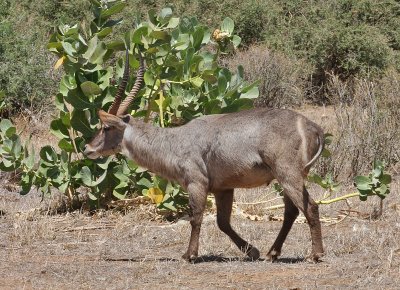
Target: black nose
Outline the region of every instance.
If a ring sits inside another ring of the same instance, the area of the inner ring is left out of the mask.
[[[91,153],[90,146],[89,148],[88,144],[85,144],[84,147],[83,154],[86,155],[87,155]]]

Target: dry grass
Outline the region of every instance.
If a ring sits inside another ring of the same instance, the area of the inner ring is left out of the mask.
[[[335,76],[331,77],[330,92],[335,111],[337,127],[331,130],[335,137],[332,147],[332,158],[327,169],[340,179],[344,179],[370,170],[373,159],[385,161],[391,166],[395,166],[400,160],[400,128],[398,123],[400,119],[400,100],[397,93],[400,88],[400,73],[390,72],[380,80],[355,79],[350,82],[342,82]]]
[[[283,255],[276,264],[263,260],[253,262],[247,261],[243,255],[217,227],[212,213],[205,216],[201,236],[200,254],[204,261],[193,265],[179,259],[186,248],[189,236],[190,226],[184,219],[174,223],[148,221],[144,209],[136,209],[123,215],[117,212],[100,212],[92,216],[80,213],[52,216],[41,215],[29,210],[41,204],[37,195],[22,197],[12,193],[0,192],[0,208],[6,215],[0,218],[0,259],[2,263],[0,270],[0,288],[7,289],[69,289],[73,288],[82,289],[158,289],[161,285],[165,289],[305,289],[353,289],[357,288],[378,289],[396,289],[400,282],[400,203],[398,195],[400,188],[400,180],[396,180],[389,198],[385,200],[383,216],[377,220],[367,218],[377,203],[376,199],[363,204],[354,198],[350,203],[353,213],[338,224],[323,223],[323,235],[327,254],[322,263],[312,264],[302,260],[311,249],[308,225],[304,223],[295,224],[284,246]],[[260,249],[263,259],[282,225],[280,221],[251,221],[236,213],[233,217],[233,223],[236,230]],[[254,201],[267,192],[264,188],[250,191],[240,191],[236,196],[236,202]],[[334,217],[340,214],[339,210],[348,208],[345,202],[321,207],[321,215]],[[312,187],[310,191],[316,199],[321,193]],[[273,211],[274,216],[281,216],[282,211]]]
[[[33,111],[26,109],[14,118],[12,120],[17,129],[17,131],[21,137],[22,142],[30,140],[30,145],[34,147],[36,153],[38,154],[42,147],[48,145],[52,146],[56,148],[59,141],[59,139],[50,133],[50,123],[52,120],[51,114],[56,112],[52,109],[43,107],[42,110]]]
[[[233,56],[223,60],[223,65],[227,66],[231,71],[236,71],[238,65],[242,65],[244,69],[246,81],[253,82],[259,80],[260,97],[256,102],[256,106],[281,107],[287,107],[298,106],[304,103],[305,98],[309,88],[310,82],[306,81],[310,73],[310,68],[303,62],[299,60],[289,58],[277,52],[273,52],[269,50],[264,46],[260,45],[254,45],[247,50],[239,51]]]

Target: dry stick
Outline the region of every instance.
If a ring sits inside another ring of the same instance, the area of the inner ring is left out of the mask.
[[[257,205],[265,203],[268,203],[274,201],[278,199],[282,199],[282,197],[280,196],[278,197],[276,197],[268,200],[255,202],[234,202],[238,205]]]
[[[336,225],[342,222],[348,217],[349,217],[350,214],[346,214],[348,215],[344,215],[343,218],[334,223],[332,223],[328,226],[330,226]]]
[[[359,193],[357,192],[353,192],[355,193],[352,193],[342,196],[332,199],[328,200],[321,200],[315,202],[318,204],[329,204],[340,201],[345,200],[352,197],[359,196]],[[268,210],[272,210],[284,208],[284,204],[281,204],[272,206],[265,208]]]
[[[163,86],[164,86],[162,81],[160,85],[159,96],[160,96],[159,101],[159,108],[160,124],[163,129],[164,127],[164,118],[163,105],[164,99]]]
[[[328,204],[333,203],[338,201],[347,200],[347,199],[352,197],[359,196],[359,192],[356,192],[352,193],[342,196],[333,199],[327,200],[322,200],[316,202],[319,204]]]
[[[84,227],[85,226],[80,227],[65,229],[61,231],[63,232],[69,232],[78,231],[91,230],[102,229],[113,228],[116,226],[113,224],[111,225],[94,226],[90,226]]]
[[[147,111],[144,120],[145,123],[148,123],[150,117],[151,111],[151,102],[154,101],[156,96],[159,92],[161,89],[161,92],[159,93],[163,94],[163,83],[161,79],[160,80],[160,88],[158,88],[155,92],[155,87],[157,79],[158,78],[155,78],[150,92],[149,94],[149,98]],[[165,59],[167,59],[170,53],[170,50],[165,57]],[[161,119],[163,119],[163,116],[160,116]],[[161,108],[162,106],[162,101],[161,103]],[[160,98],[161,100],[161,96],[160,94]],[[163,128],[163,124],[162,122],[162,126]],[[154,95],[153,93],[154,91]],[[162,111],[162,108],[161,109]]]
[[[148,123],[150,119],[151,109],[151,104],[155,99],[159,91],[159,89],[155,91],[153,90],[156,82],[155,80],[153,86],[149,95],[148,101],[146,114],[144,120],[145,123]]]
[[[70,128],[68,130],[69,136],[72,141],[72,144],[74,148],[74,150],[78,159],[80,160],[81,159],[79,153],[77,146],[75,142],[75,133],[74,129]],[[64,104],[66,107],[69,113],[72,114],[73,108],[73,106],[67,102],[66,102],[64,98]]]

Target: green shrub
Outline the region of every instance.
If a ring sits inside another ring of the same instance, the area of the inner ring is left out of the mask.
[[[132,114],[136,117],[142,117],[158,126],[165,127],[187,122],[193,118],[206,114],[233,112],[252,107],[254,98],[258,97],[258,90],[255,84],[246,85],[243,80],[243,68],[239,66],[233,72],[218,65],[217,61],[220,55],[238,46],[241,38],[233,34],[234,26],[232,19],[227,18],[222,22],[219,35],[215,35],[193,17],[174,17],[170,8],[162,9],[160,13],[149,9],[148,16],[149,21],[139,21],[134,29],[127,30],[123,36],[113,37],[112,28],[121,22],[110,18],[125,9],[126,3],[122,1],[115,1],[108,3],[92,0],[94,18],[89,28],[82,25],[60,25],[55,33],[51,35],[48,49],[59,57],[55,67],[63,66],[65,73],[60,82],[60,88],[55,103],[60,115],[50,123],[50,131],[60,139],[58,145],[60,152],[50,146],[42,147],[39,154],[38,170],[22,171],[23,193],[27,193],[32,185],[38,187],[43,194],[50,194],[53,187],[72,198],[80,191],[86,192],[91,200],[100,205],[100,201],[112,194],[117,198],[123,198],[134,192],[148,196],[161,208],[176,210],[185,205],[187,198],[180,188],[163,179],[151,175],[131,161],[127,161],[120,155],[91,160],[82,155],[82,148],[93,136],[99,124],[98,109],[109,107],[115,96],[116,87],[111,80],[121,78],[127,58],[120,55],[120,51],[127,51],[131,68],[138,69],[137,50],[141,52],[146,61],[146,72],[144,76],[144,87],[134,101]],[[14,170],[24,164],[20,160],[24,158],[21,154],[21,147],[14,155],[12,141],[6,140],[4,166],[4,170]],[[11,124],[7,122],[3,125],[7,137],[16,130],[10,128]],[[205,49],[212,46],[213,50]],[[114,58],[116,62],[110,62]]]
[[[46,0],[30,1],[26,0],[20,1],[3,1],[0,6],[0,14],[2,18],[0,22],[0,64],[0,90],[5,91],[5,106],[0,110],[0,114],[13,113],[25,107],[31,108],[47,106],[49,100],[54,94],[57,87],[58,75],[52,72],[54,58],[48,54],[44,44],[47,40],[49,33],[54,29],[50,27],[63,22],[88,17],[80,11],[86,11],[90,4],[87,0],[59,1],[50,1]]]
[[[237,31],[238,35],[242,38],[244,44],[248,45],[259,42],[263,40],[263,32],[267,24],[265,14],[268,7],[264,6],[260,1],[243,1],[243,4],[240,10],[240,13],[237,14],[235,18],[235,23],[237,23]]]
[[[389,66],[391,60],[390,49],[387,44],[387,40],[376,28],[365,25],[357,27],[344,27],[339,25],[327,32],[314,46],[314,50],[310,52],[308,56],[315,64],[315,68],[313,76],[314,84],[319,86],[327,84],[330,74],[338,75],[342,80],[357,76],[380,76]]]
[[[343,0],[306,4],[295,1],[287,1],[287,6],[283,5],[281,10],[274,13],[266,32],[266,41],[275,48],[304,57],[316,65],[317,70],[332,70],[346,77],[375,70],[380,73],[388,66],[390,49],[390,43],[389,38],[382,26],[368,17],[361,17],[360,9],[368,3],[372,5],[373,1],[359,1]],[[388,19],[394,15],[388,13],[380,16]]]
[[[130,0],[130,6],[121,13],[121,18],[126,19],[112,34],[117,35],[130,28],[138,15],[145,18],[150,7],[159,12],[164,6],[173,7],[176,14],[182,17],[195,15],[202,23],[206,23],[211,29],[217,28],[221,21],[228,16],[236,22],[236,32],[242,39],[242,43],[247,47],[256,42],[262,42],[270,49],[279,51],[290,58],[302,59],[312,65],[315,72],[311,74],[310,80],[316,89],[309,90],[309,95],[320,92],[315,102],[327,101],[324,97],[329,81],[329,73],[334,73],[340,76],[342,80],[355,77],[373,76],[380,77],[390,66],[400,70],[400,3],[395,0],[335,0],[331,1],[263,0],[240,1],[234,0],[221,1],[201,0],[197,1],[179,0]],[[3,110],[15,110],[22,106],[40,106],[46,103],[49,97],[54,94],[59,76],[50,72],[55,60],[45,54],[43,43],[59,24],[82,21],[82,25],[89,26],[89,0],[24,0],[18,1],[0,0],[0,33],[2,41],[0,43],[0,90],[6,91],[6,105]]]

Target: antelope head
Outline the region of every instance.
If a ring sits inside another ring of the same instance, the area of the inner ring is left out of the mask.
[[[95,159],[101,156],[107,156],[115,154],[121,151],[121,146],[125,129],[132,117],[128,114],[126,114],[130,105],[139,91],[143,82],[144,70],[144,61],[139,51],[140,66],[137,72],[137,77],[135,83],[130,92],[124,100],[122,100],[129,78],[129,53],[127,49],[126,54],[126,59],[123,78],[117,92],[114,100],[108,112],[99,109],[98,115],[102,124],[100,129],[96,133],[93,139],[89,143],[85,145],[84,154],[91,159]]]

